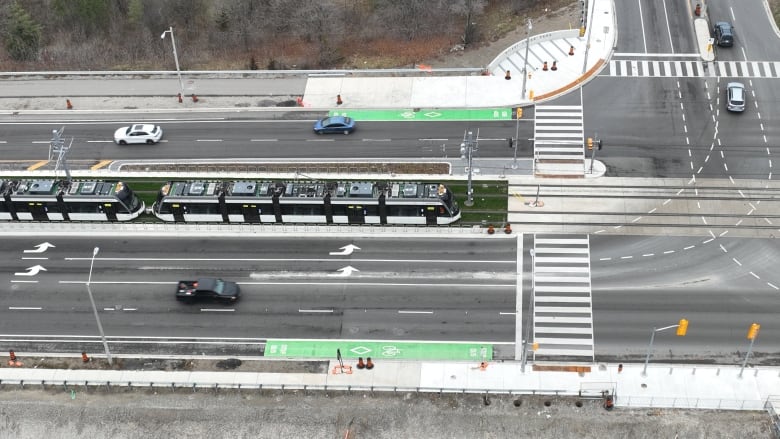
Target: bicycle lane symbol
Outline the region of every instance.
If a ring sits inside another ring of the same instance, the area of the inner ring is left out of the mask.
[[[395,346],[383,346],[381,355],[384,357],[396,357],[401,355],[402,351]]]

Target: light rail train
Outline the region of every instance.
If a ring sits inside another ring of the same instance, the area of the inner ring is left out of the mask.
[[[145,209],[145,205],[127,185],[119,181],[37,179],[0,179],[0,220],[25,221],[128,221],[137,218]]]
[[[275,223],[367,224],[447,225],[459,220],[462,215],[451,191],[444,184],[427,182],[342,182],[218,181],[170,181],[162,187],[152,208],[153,214],[164,221],[175,222]]]

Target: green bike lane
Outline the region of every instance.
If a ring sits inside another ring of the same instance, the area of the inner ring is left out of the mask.
[[[493,344],[463,343],[413,342],[385,341],[359,341],[351,340],[347,341],[331,340],[267,340],[264,356],[282,358],[313,358],[336,359],[338,351],[344,359],[363,357],[370,357],[374,359],[427,360],[451,360],[490,361],[493,357]]]
[[[329,111],[329,116],[347,116],[359,121],[470,121],[474,120],[481,121],[495,121],[512,120],[516,114],[514,108],[481,108],[479,109],[391,109],[384,110],[338,109]]]

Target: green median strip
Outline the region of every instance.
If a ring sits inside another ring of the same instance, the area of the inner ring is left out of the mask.
[[[490,121],[495,120],[513,120],[513,108],[482,108],[480,109],[419,109],[415,110],[407,109],[383,110],[359,110],[345,109],[331,110],[329,114],[332,116],[338,115],[351,117],[358,121],[459,121],[482,120]]]
[[[337,359],[337,349],[343,358],[350,359],[361,357],[410,360],[451,360],[488,361],[492,360],[493,349],[491,344],[428,343],[356,341],[304,341],[268,340],[264,355],[268,357]]]

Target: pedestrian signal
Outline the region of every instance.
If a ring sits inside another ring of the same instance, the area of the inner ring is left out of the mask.
[[[588,139],[587,137],[587,148],[588,150],[592,150],[593,148],[593,138],[589,137]]]
[[[685,319],[680,319],[677,330],[676,335],[679,336],[685,336],[687,331],[689,321]]]

